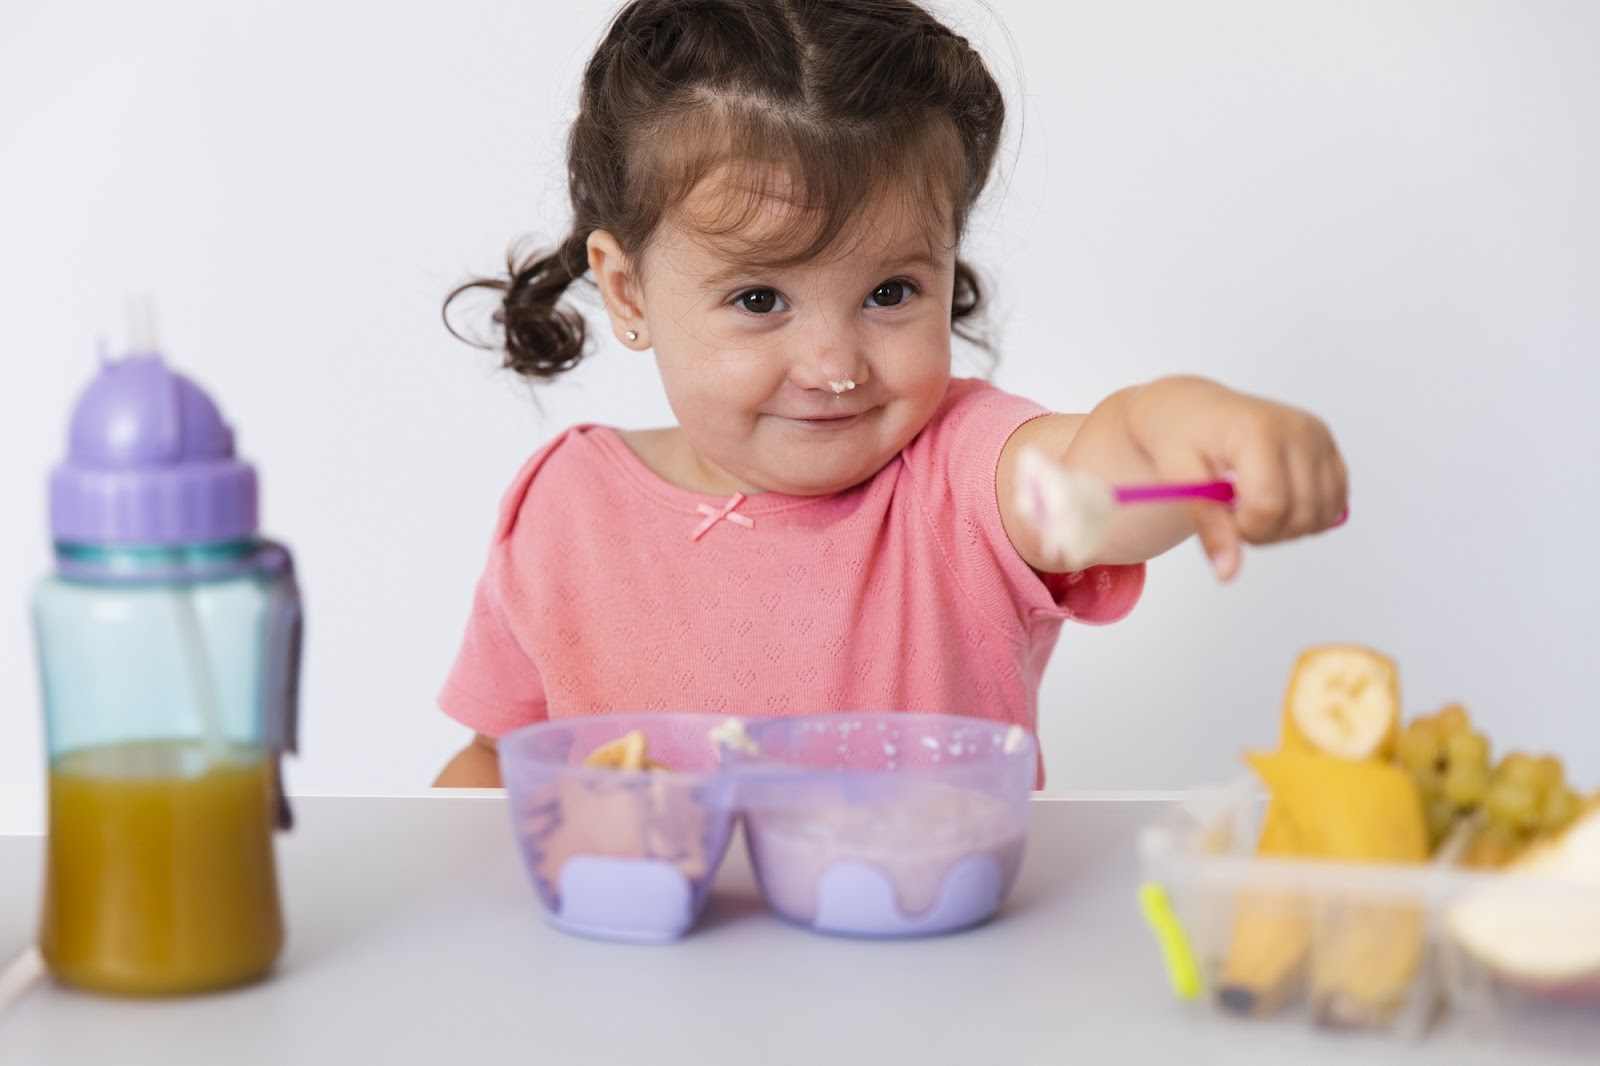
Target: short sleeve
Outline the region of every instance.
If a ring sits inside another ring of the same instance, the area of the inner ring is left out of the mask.
[[[548,717],[548,702],[539,669],[517,638],[506,612],[511,537],[524,500],[537,472],[566,435],[562,435],[539,450],[520,470],[501,501],[488,561],[477,585],[462,644],[437,701],[444,713],[479,733],[495,737]]]
[[[1146,575],[1146,563],[1103,565],[1068,573],[1053,573],[1041,575],[1048,591],[1067,618],[1090,625],[1104,625],[1119,621],[1130,613],[1142,594]]]
[[[547,705],[539,670],[518,642],[504,614],[500,596],[503,546],[498,543],[478,584],[462,644],[439,697],[439,706],[446,714],[479,733],[495,737],[547,717]]]

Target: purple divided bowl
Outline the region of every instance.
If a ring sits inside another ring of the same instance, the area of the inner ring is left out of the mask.
[[[767,903],[781,916],[820,932],[865,937],[907,937],[944,933],[983,922],[996,912],[1015,880],[1024,852],[1027,802],[1036,774],[1037,746],[1032,736],[1020,729],[969,717],[876,711],[751,721],[747,728],[760,752],[730,752],[752,863]]]
[[[713,877],[727,849],[735,815],[733,779],[720,771],[719,752],[708,736],[722,716],[685,713],[615,713],[545,722],[513,731],[498,742],[499,760],[525,868],[554,925],[577,934],[633,942],[665,942],[679,938],[691,928],[705,905]],[[592,751],[636,729],[645,733],[648,757],[668,769],[629,772],[580,765]]]

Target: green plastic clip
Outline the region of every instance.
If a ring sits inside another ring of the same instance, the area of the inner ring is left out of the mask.
[[[1139,901],[1142,912],[1162,951],[1170,983],[1175,994],[1182,1000],[1193,1000],[1201,996],[1202,982],[1199,967],[1185,931],[1174,910],[1165,889],[1158,883],[1146,882],[1139,888]]]

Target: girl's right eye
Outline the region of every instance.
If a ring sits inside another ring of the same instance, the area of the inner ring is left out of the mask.
[[[733,302],[740,309],[753,314],[766,314],[786,308],[781,298],[773,289],[759,288],[746,291],[735,298]]]

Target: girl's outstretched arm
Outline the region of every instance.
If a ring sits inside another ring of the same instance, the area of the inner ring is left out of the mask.
[[[1018,454],[1026,447],[1035,447],[1065,465],[1091,474],[1110,485],[1233,480],[1237,497],[1232,508],[1206,502],[1117,508],[1109,535],[1095,557],[1076,566],[1149,560],[1196,532],[1220,579],[1230,580],[1239,568],[1241,543],[1266,544],[1322,531],[1338,524],[1346,504],[1347,478],[1344,463],[1327,427],[1312,415],[1288,406],[1238,392],[1199,377],[1171,377],[1115,392],[1086,415],[1047,415],[1024,424],[1005,445],[997,474],[998,501],[1005,527],[1021,556],[1042,572],[1062,569],[1062,562],[1044,557],[1036,529],[1014,501]]]
[[[495,739],[482,734],[475,734],[473,740],[447,763],[433,783],[433,787],[502,787]]]

